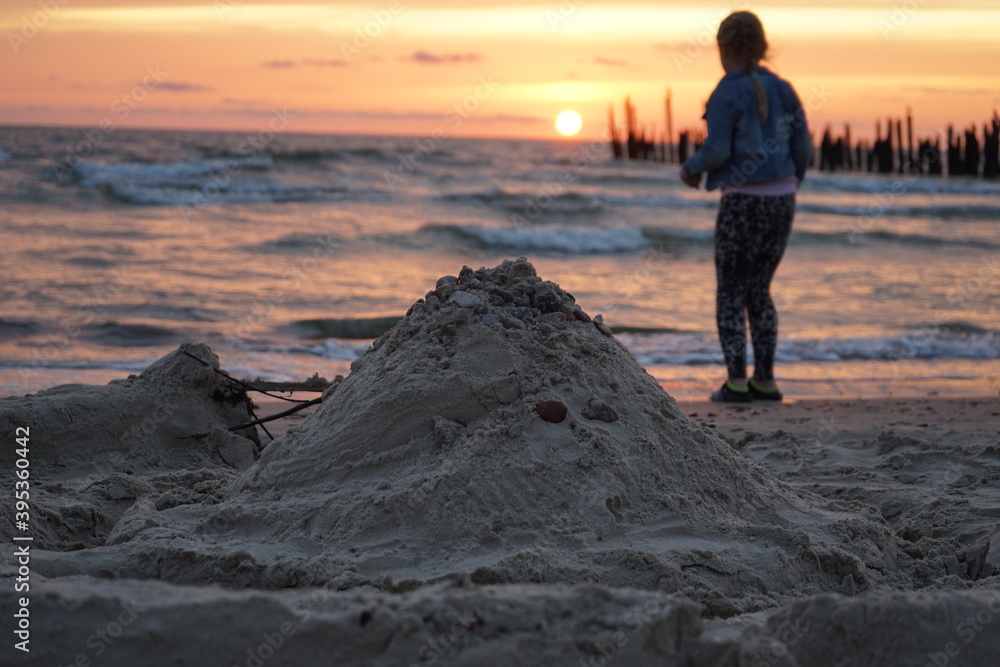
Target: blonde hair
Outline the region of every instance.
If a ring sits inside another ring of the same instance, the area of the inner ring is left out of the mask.
[[[747,73],[751,75],[757,99],[758,112],[761,120],[765,120],[768,115],[768,106],[766,93],[756,75],[758,61],[766,57],[768,46],[763,27],[759,19],[754,13],[747,11],[737,11],[732,13],[721,22],[717,35],[718,43],[727,47],[742,65]]]

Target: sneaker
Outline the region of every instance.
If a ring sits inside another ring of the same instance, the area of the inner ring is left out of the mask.
[[[759,400],[782,401],[783,397],[782,393],[777,388],[771,389],[763,389],[757,386],[751,378],[748,382],[749,392],[754,400]]]
[[[710,395],[710,399],[714,402],[749,402],[752,400],[751,391],[748,389],[741,390],[732,388],[726,380],[721,387]]]

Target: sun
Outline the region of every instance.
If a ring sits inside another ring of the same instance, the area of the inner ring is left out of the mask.
[[[576,135],[582,129],[582,118],[577,112],[570,110],[566,110],[557,115],[555,122],[555,127],[560,134],[568,137]]]

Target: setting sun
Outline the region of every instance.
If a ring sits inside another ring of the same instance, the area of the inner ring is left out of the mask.
[[[582,118],[577,112],[570,110],[560,112],[555,121],[555,127],[560,134],[567,137],[576,135],[582,129]]]

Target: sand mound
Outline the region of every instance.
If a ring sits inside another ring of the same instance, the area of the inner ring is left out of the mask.
[[[164,578],[185,583],[216,582],[263,587],[322,585],[343,589],[369,583],[388,590],[407,590],[456,573],[470,573],[474,582],[598,583],[683,594],[721,616],[770,607],[791,596],[823,591],[855,592],[894,575],[895,546],[890,532],[875,518],[825,509],[816,498],[802,497],[752,464],[707,428],[687,421],[670,398],[596,317],[593,322],[560,287],[538,278],[524,259],[444,280],[355,363],[349,376],[300,427],[268,446],[257,463],[235,482],[222,503],[159,511],[149,502],[135,504],[108,538],[130,557],[112,568],[120,575]]]
[[[257,459],[259,442],[253,429],[238,434],[226,432],[225,427],[250,420],[246,395],[238,386],[212,370],[218,367],[218,359],[206,345],[186,345],[148,367],[142,374],[101,386],[63,385],[31,395],[0,400],[0,432],[13,434],[18,426],[29,426],[31,475],[45,479],[46,483],[33,483],[31,494],[33,511],[31,526],[37,547],[62,550],[101,544],[122,513],[136,498],[151,497],[159,507],[169,506],[174,498],[201,498],[206,487],[217,489],[231,481],[231,471],[247,469]],[[9,537],[14,534],[12,502],[0,505],[0,534]],[[14,447],[1,447],[0,469],[14,470]],[[204,438],[183,438],[191,433],[208,433]],[[206,362],[199,363],[184,351]]]

